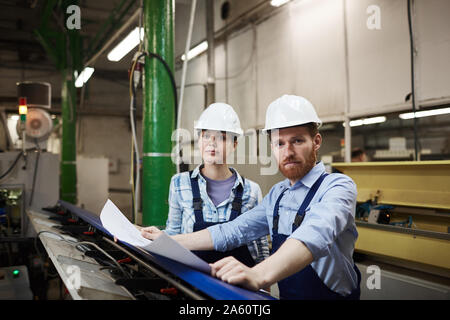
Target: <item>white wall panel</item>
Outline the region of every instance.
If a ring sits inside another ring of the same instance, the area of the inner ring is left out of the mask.
[[[241,126],[244,130],[250,128],[254,128],[256,124],[255,112],[256,108],[255,97],[256,93],[255,80],[255,52],[253,49],[256,39],[256,34],[252,28],[228,40],[227,60],[228,72],[228,102],[235,110],[239,116],[241,122]]]
[[[101,116],[80,116],[79,138],[77,142],[77,159],[81,169],[77,170],[79,189],[79,205],[83,203],[94,212],[99,212],[95,206],[102,206],[105,202],[105,184],[107,195],[127,216],[131,217],[131,204],[132,202],[130,193],[124,192],[119,193],[115,192],[108,193],[108,188],[125,190],[131,189],[130,182],[130,169],[131,139],[130,122],[129,118]],[[136,124],[138,145],[140,146],[140,153],[142,157],[142,122],[138,120]],[[114,173],[108,173],[108,162],[107,158],[118,162],[118,171]],[[93,188],[85,187],[92,184],[91,178],[98,179],[98,190],[91,194],[85,193]],[[94,159],[93,168],[99,169],[98,175],[92,175],[90,167],[91,165],[90,158]],[[103,160],[98,163],[96,161],[103,158],[107,165],[103,165]],[[85,159],[85,162],[79,159]]]
[[[226,81],[217,78],[224,78],[226,74],[226,61],[225,44],[222,44],[215,47],[215,74],[216,78],[215,89],[215,98],[217,102],[227,102]]]
[[[187,85],[184,92],[183,105],[181,115],[181,127],[188,130],[193,134],[194,123],[199,117],[205,106],[205,91],[204,87],[200,85],[206,83],[207,75],[207,66],[206,55],[202,55],[198,57],[188,61],[185,84]],[[177,86],[180,86],[181,82],[182,68],[176,72],[176,78]],[[195,86],[191,86],[192,84],[196,84]]]
[[[415,5],[414,28],[417,53],[416,60],[417,101],[423,104],[436,104],[450,101],[450,20],[449,16],[450,10],[450,1],[446,0],[416,0]]]
[[[244,14],[250,10],[261,5],[263,3],[269,1],[267,0],[211,0],[215,2],[214,3],[215,8],[214,25],[214,30],[217,31],[223,29],[229,24],[234,22],[240,18]],[[229,15],[227,20],[223,20],[221,16],[221,10],[222,6],[225,2],[229,2]],[[208,0],[201,0],[206,1]]]
[[[406,1],[398,0],[297,0],[285,5],[274,15],[256,25],[256,53],[251,63],[247,65],[253,51],[253,32],[251,28],[230,36],[227,43],[219,45],[215,50],[216,68],[216,100],[230,103],[237,111],[245,128],[264,126],[266,109],[270,102],[284,94],[302,95],[311,100],[324,120],[341,119],[344,114],[346,99],[346,80],[344,18],[343,10],[345,3],[348,47],[349,105],[351,117],[367,116],[409,109],[412,105],[404,99],[411,91],[410,50]],[[417,51],[417,100],[422,106],[450,101],[450,28],[450,20],[447,16],[450,11],[450,0],[415,0],[414,28]],[[193,60],[188,71],[188,75],[198,67],[206,80],[206,56]],[[368,23],[373,18],[374,12],[367,9],[371,6],[379,7],[380,29],[369,30]],[[200,87],[186,90],[187,97],[194,93],[196,101],[200,99]],[[220,79],[226,76],[227,67],[229,78],[244,69],[239,75],[227,81]],[[216,14],[220,9],[220,5],[216,5]],[[199,105],[194,100],[191,104]]]
[[[89,158],[81,156],[77,156],[77,192],[78,200],[77,205],[95,214],[100,215],[101,210],[108,198],[109,179],[108,168],[108,158]]]
[[[379,0],[353,0],[347,1],[347,15],[350,97],[350,113],[354,115],[364,115],[381,113],[408,108],[410,104],[405,104],[404,99],[411,90],[410,77],[410,60],[409,39],[407,15],[407,1]],[[370,30],[367,26],[367,21],[373,13],[367,13],[367,9],[371,4],[380,7],[380,14],[381,28]]]
[[[307,0],[293,2],[290,8],[292,24],[291,31],[293,35],[293,63],[290,69],[290,79],[295,81],[295,94],[303,96],[313,103],[320,117],[339,115],[344,114],[345,80],[345,72],[343,10],[343,2],[334,0]]]
[[[291,19],[289,10],[285,9],[257,26],[257,80],[258,97],[256,113],[256,124],[260,127],[264,127],[265,119],[265,115],[268,105],[277,98],[284,94],[293,94],[295,85],[293,73],[292,46],[292,36]]]
[[[175,56],[180,56],[178,55],[184,54],[189,27],[190,14],[191,8],[191,1],[187,1],[185,2],[176,2],[175,13]],[[196,8],[190,46],[191,48],[202,41],[206,38],[206,28],[205,5],[205,0],[197,0],[196,4]]]

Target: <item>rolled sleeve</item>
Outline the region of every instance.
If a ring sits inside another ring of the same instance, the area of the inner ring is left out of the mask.
[[[339,175],[330,185],[320,201],[311,205],[307,210],[303,221],[299,228],[294,231],[289,238],[293,238],[303,242],[313,255],[314,261],[328,254],[330,246],[335,242],[337,237],[354,221],[354,215],[357,195],[356,186],[351,179],[343,175]]]
[[[268,234],[269,229],[266,217],[266,209],[263,203],[244,213],[232,221],[225,223],[212,226],[207,228],[211,235],[215,250],[223,252],[241,246]]]
[[[220,251],[223,252],[227,250],[227,239],[222,229],[222,224],[220,225],[215,225],[207,228],[207,229],[210,233],[211,237],[213,241],[214,248],[216,251]]]

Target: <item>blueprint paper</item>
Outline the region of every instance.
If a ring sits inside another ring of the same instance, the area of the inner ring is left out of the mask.
[[[187,249],[182,246],[170,237],[164,232],[158,238],[153,241],[142,237],[141,233],[121,212],[114,204],[111,200],[108,199],[101,212],[100,219],[104,228],[118,239],[132,245],[160,255],[187,265],[191,267],[209,274],[211,272],[210,265]]]
[[[107,230],[118,239],[122,241],[126,242],[135,246],[144,247],[150,244],[152,241],[147,239],[142,236],[140,232],[121,212],[114,204],[111,200],[108,199],[101,212],[100,217],[102,224],[105,228]]]

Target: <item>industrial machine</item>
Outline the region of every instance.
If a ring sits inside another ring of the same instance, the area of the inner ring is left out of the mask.
[[[18,150],[9,150],[0,154],[0,190],[5,192],[0,192],[3,203],[3,220],[0,213],[0,226],[11,229],[11,221],[20,225],[20,229],[14,228],[15,235],[25,236],[27,224],[25,213],[25,209],[32,206],[41,207],[50,205],[55,203],[59,196],[59,164],[58,155],[46,152],[47,140],[53,129],[53,122],[48,111],[51,106],[51,87],[49,83],[41,82],[31,82],[27,81],[17,83],[18,109],[20,116],[16,127],[18,135],[22,142],[22,147]],[[12,201],[13,194],[20,201]],[[13,233],[9,232],[8,237]]]
[[[33,297],[30,287],[28,272],[26,266],[13,266],[9,267],[0,268],[0,300],[31,300]]]
[[[46,252],[55,266],[72,299],[109,299],[116,300],[120,299],[153,300],[200,300],[208,299],[231,300],[273,300],[274,298],[265,291],[253,292],[240,287],[231,285],[200,271],[191,268],[181,263],[147,251],[124,242],[114,242],[111,234],[103,227],[100,219],[97,215],[66,202],[60,200],[56,206],[45,208],[41,210],[29,210],[28,215]]]
[[[51,106],[51,87],[49,83],[41,82],[31,82],[28,81],[17,83],[17,92],[19,100],[19,112],[21,115],[21,119],[17,123],[17,132],[22,141],[24,150],[32,148],[46,149],[47,144],[47,140],[53,129],[53,123],[50,115],[47,111]]]
[[[355,252],[379,258],[397,265],[450,279],[450,161],[418,161],[384,162],[334,163],[332,166],[353,179],[357,186],[357,197],[356,224],[359,235],[356,243]]]
[[[35,296],[31,292],[30,286],[34,287],[34,294],[44,288],[45,277],[42,266],[43,261],[36,258],[33,243],[35,232],[30,226],[30,222],[26,213],[28,209],[34,207],[38,208],[53,205],[59,198],[59,158],[57,154],[46,152],[48,138],[53,128],[53,123],[49,111],[51,104],[51,89],[50,84],[41,82],[22,82],[17,84],[19,120],[17,122],[17,133],[22,142],[16,150],[11,142],[0,154],[0,268],[17,268],[21,270],[20,275],[16,278],[3,277],[0,286],[4,292],[0,294],[4,299],[31,299]],[[10,137],[6,121],[2,121],[5,136]],[[5,271],[8,276],[9,271]],[[37,294],[42,298],[42,294]]]

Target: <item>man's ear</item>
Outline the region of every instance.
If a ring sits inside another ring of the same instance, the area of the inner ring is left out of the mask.
[[[313,139],[313,147],[315,152],[316,150],[316,152],[320,149],[322,141],[322,137],[320,133],[317,133]]]

